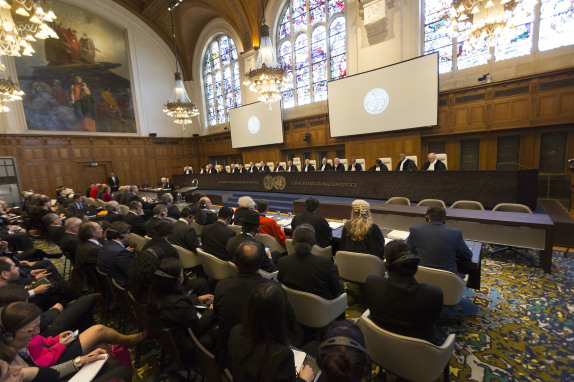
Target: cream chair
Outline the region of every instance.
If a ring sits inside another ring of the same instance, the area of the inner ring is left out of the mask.
[[[295,251],[292,239],[291,238],[287,238],[286,241],[286,247],[287,253],[288,255],[292,255],[295,254]]]
[[[444,163],[447,169],[448,169],[447,158],[447,154],[443,153],[439,153],[441,154],[436,154],[436,159],[439,160]]]
[[[386,158],[379,158],[377,159],[381,160],[384,165],[386,165],[389,171],[393,171],[394,169],[392,161],[392,158],[388,157],[384,157]]]
[[[165,217],[165,221],[166,220],[172,223],[173,224],[174,224],[178,221],[176,219],[169,217]]]
[[[337,251],[335,258],[335,262],[338,270],[339,276],[342,279],[359,285],[359,293],[351,289],[347,289],[347,293],[355,300],[350,303],[350,306],[357,302],[362,304],[364,302],[363,293],[363,286],[368,276],[373,275],[378,275],[384,277],[385,273],[385,266],[383,261],[376,256],[369,254],[359,253],[344,251]]]
[[[228,165],[226,165],[225,168],[227,173],[230,173],[231,169],[232,168]]]
[[[287,166],[286,162],[279,162],[280,166],[282,166],[285,171],[287,167]]]
[[[128,243],[134,245],[137,252],[141,252],[142,251],[144,246],[147,242],[148,241],[146,238],[136,234],[135,233],[131,233],[128,240]]]
[[[177,251],[181,261],[184,269],[192,268],[201,265],[201,262],[198,255],[190,250],[184,248],[177,245],[172,245]]]
[[[345,293],[333,300],[328,300],[313,294],[292,289],[282,284],[282,286],[286,293],[289,301],[295,312],[297,322],[303,325],[313,328],[321,328],[326,326],[344,313],[347,308],[347,294]]]
[[[455,344],[455,334],[450,334],[441,346],[437,346],[425,340],[395,334],[378,327],[369,317],[371,312],[367,310],[362,314],[360,328],[364,335],[367,351],[373,362],[374,362],[387,371],[413,382],[435,382],[442,372],[444,373],[444,382],[449,381],[449,362],[452,357]]]
[[[418,169],[418,157],[414,155],[410,156],[405,156],[407,160],[408,159],[409,159],[413,161],[417,167]]]
[[[278,251],[282,253],[286,252],[286,248],[280,244],[276,238],[272,236],[265,234],[258,234],[256,235],[255,235],[254,239],[262,243],[265,247],[269,247],[270,251],[274,251],[274,250]]]
[[[274,162],[268,162],[265,164],[269,167],[270,171],[273,171],[274,169]]]
[[[405,197],[391,197],[391,198],[387,200],[385,204],[390,204],[405,205],[409,206],[411,204],[409,199]]]
[[[532,214],[532,210],[527,206],[522,204],[512,203],[500,203],[495,206],[492,210],[493,211],[509,212],[522,213],[528,213]]]
[[[193,221],[190,226],[195,230],[197,236],[199,237],[202,235],[202,231],[204,226],[199,224],[195,221]]]
[[[258,272],[262,277],[268,279],[272,280],[277,281],[278,271],[272,272],[270,273],[265,271],[261,269],[259,269]]]
[[[236,236],[240,234],[241,234],[242,230],[242,226],[240,225],[232,224],[234,225],[228,225],[227,227],[231,228],[236,234]]]
[[[348,160],[346,159],[340,159],[340,163],[344,165],[345,169],[346,172],[348,169]]]
[[[247,164],[244,165],[244,168],[247,170],[249,170],[251,166],[248,162]]]
[[[364,158],[357,158],[356,161],[356,163],[361,165],[363,171],[365,171],[369,169],[367,168],[365,163],[366,163]]]
[[[301,158],[293,158],[292,163],[293,161],[293,164],[297,167],[299,172],[301,171]]]
[[[431,268],[422,266],[418,266],[417,272],[414,276],[419,283],[425,283],[437,286],[443,291],[443,305],[448,306],[457,305],[461,300],[466,287],[468,276],[464,280],[456,274],[452,272],[444,270]]]
[[[316,169],[314,170],[318,170],[317,165],[317,161],[315,160],[310,160],[309,163]]]
[[[328,258],[328,259],[332,259],[332,247],[330,246],[323,248],[317,245],[314,245],[311,252],[316,255]],[[295,254],[295,251],[293,243],[291,238],[287,238],[286,241],[286,250],[289,256]]]
[[[327,163],[331,165],[333,165],[333,160],[331,159],[327,159]]]
[[[119,208],[119,213],[123,215],[127,215],[129,212],[129,207],[125,205],[120,205]]]
[[[480,202],[476,201],[463,200],[459,200],[452,204],[450,208],[455,209],[479,210],[484,210],[483,206]]]
[[[204,251],[200,248],[197,248],[197,253],[201,263],[203,269],[206,275],[210,278],[214,280],[220,280],[226,278],[235,276],[237,273],[237,267],[232,262],[226,261],[221,260],[215,256],[208,253]]]
[[[445,203],[441,200],[435,199],[422,199],[417,205],[417,206],[436,207],[440,207],[444,208],[446,207]]]

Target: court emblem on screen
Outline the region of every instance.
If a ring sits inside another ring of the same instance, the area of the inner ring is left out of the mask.
[[[388,93],[383,89],[379,88],[375,88],[368,92],[364,99],[364,107],[367,112],[374,115],[382,113],[386,109],[388,105],[389,99]]]
[[[282,176],[272,176],[268,175],[264,177],[263,182],[264,188],[269,191],[273,189],[274,188],[278,190],[284,190],[286,185],[286,181],[284,177]]]
[[[254,135],[258,133],[260,129],[260,122],[257,116],[251,116],[248,121],[248,129],[250,133]]]

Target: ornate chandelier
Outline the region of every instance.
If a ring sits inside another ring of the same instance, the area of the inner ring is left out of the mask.
[[[282,99],[282,88],[287,82],[287,77],[282,67],[278,64],[275,52],[270,36],[270,28],[266,25],[265,18],[264,1],[262,1],[263,17],[263,24],[260,28],[260,43],[259,52],[255,66],[245,77],[244,85],[248,86],[250,90],[259,94],[258,100],[268,104],[271,110],[271,104]]]
[[[173,10],[180,4],[182,0],[179,0],[179,2],[171,3],[168,9],[171,19],[171,27],[173,38],[176,65],[175,80],[175,86],[171,97],[165,105],[163,111],[168,115],[174,118],[174,123],[183,125],[183,129],[185,129],[185,124],[189,124],[192,123],[192,118],[199,115],[199,112],[196,104],[190,100],[185,89],[181,73],[178,68],[177,48],[176,43],[176,36],[174,31]]]
[[[507,29],[512,27],[512,25],[508,25],[504,17],[505,5],[513,1],[518,2],[522,0],[463,0],[458,7],[452,6],[450,12],[452,23],[453,32],[465,31],[468,27],[468,23],[470,23],[470,38],[467,42],[473,47],[479,45],[481,42],[486,40],[491,47],[495,46],[498,39],[503,33]]]
[[[53,38],[58,39],[58,36],[49,24],[53,22],[57,17],[51,9],[47,0],[11,0],[0,0],[0,56],[7,55],[19,57],[23,55],[30,56],[35,52],[30,43],[40,39]]]
[[[12,101],[22,100],[22,96],[24,95],[24,92],[20,90],[19,86],[13,83],[11,79],[6,75],[6,68],[4,64],[0,60],[0,112],[8,112],[10,109],[5,104]]]

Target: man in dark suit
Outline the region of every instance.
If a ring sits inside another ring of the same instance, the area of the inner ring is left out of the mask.
[[[247,171],[247,169],[245,169],[242,163],[239,163],[237,166],[236,170],[235,168],[235,173],[246,173]]]
[[[388,171],[388,167],[384,164],[382,162],[379,158],[375,162],[375,163],[376,164],[369,168],[369,171]]]
[[[429,153],[427,157],[427,162],[422,166],[421,171],[446,171],[447,169],[445,164],[439,160],[436,159],[436,154],[434,153]]]
[[[236,168],[234,163],[231,163],[230,165],[230,169],[229,173],[232,174],[232,173],[236,173],[239,171],[237,171],[238,169]]]
[[[156,226],[160,222],[164,220],[167,215],[167,209],[166,205],[162,204],[158,204],[154,206],[152,218],[147,222],[146,227],[147,236],[151,237],[154,235]]]
[[[246,171],[249,173],[255,173],[259,172],[259,169],[253,164],[255,163],[251,161],[250,164],[250,166],[248,170]]]
[[[110,222],[108,223],[113,223],[117,221],[120,221],[124,219],[124,215],[120,214],[119,213],[119,203],[116,201],[111,200],[113,201],[106,202],[106,209],[108,213],[107,214],[104,218],[104,220]]]
[[[88,267],[95,267],[97,264],[97,260],[98,254],[102,246],[99,241],[102,237],[103,231],[100,225],[95,222],[85,222],[80,227],[78,235],[81,242],[76,246],[75,263],[72,274],[71,279],[72,288],[77,291],[82,291],[83,279],[88,273]],[[97,285],[95,280],[89,280],[93,285]]]
[[[75,257],[77,246],[80,242],[78,235],[79,228],[83,220],[75,217],[67,219],[65,223],[65,228],[66,230],[63,235],[60,243],[60,247],[63,253],[67,255],[72,263],[73,265],[75,262]]]
[[[173,233],[170,237],[170,242],[183,248],[196,252],[197,247],[201,245],[200,244],[195,229],[191,225],[194,220],[194,208],[186,207],[181,210],[179,220],[174,225],[174,229]]]
[[[227,256],[226,251],[226,247],[228,240],[236,235],[235,232],[231,228],[227,227],[233,217],[234,211],[229,207],[223,207],[219,210],[218,219],[215,223],[204,226],[202,233],[202,249],[211,254],[225,261],[232,261],[231,257]]]
[[[315,197],[310,197],[305,202],[306,211],[296,215],[292,221],[291,226],[294,231],[298,225],[305,224],[310,224],[314,228],[316,235],[316,240],[318,245],[323,248],[328,246],[331,244],[332,236],[332,230],[325,219],[315,214],[315,212],[319,207],[319,202]]]
[[[270,167],[266,165],[264,161],[261,161],[260,164],[259,172],[271,172]]]
[[[195,221],[200,225],[207,225],[215,223],[217,220],[217,216],[211,209],[212,205],[211,201],[208,197],[204,196],[198,201],[197,205],[198,211],[196,215]]]
[[[341,163],[339,158],[334,158],[333,165],[333,170],[336,171],[345,171],[345,166]]]
[[[139,201],[135,201],[130,203],[129,208],[129,212],[124,217],[123,221],[127,223],[131,226],[131,232],[143,237],[147,234],[147,229],[145,221],[140,215],[143,210],[142,205]]]
[[[50,241],[58,245],[59,245],[62,237],[65,231],[65,227],[62,224],[62,218],[58,215],[54,213],[49,213],[42,218],[42,219],[47,231]]]
[[[169,187],[169,182],[168,182],[166,177],[162,177],[160,181],[159,183],[158,181],[158,187],[164,189],[168,189]]]
[[[298,169],[296,165],[295,164],[294,166],[292,161],[288,161],[287,164],[286,172],[298,172]]]
[[[400,335],[418,338],[428,341],[436,345],[442,345],[444,338],[440,332],[437,324],[437,320],[441,312],[443,303],[443,293],[439,287],[423,283],[418,283],[414,276],[417,271],[419,260],[417,256],[410,253],[408,246],[401,240],[395,240],[385,245],[385,255],[388,278],[377,275],[368,276],[364,285],[365,299],[370,312],[370,319],[377,325],[384,329]]]
[[[78,212],[87,208],[88,208],[88,204],[83,202],[83,198],[82,194],[76,192],[73,196],[72,201],[68,203],[66,214],[69,217],[75,216]]]
[[[347,171],[362,171],[362,167],[360,163],[357,163],[355,159],[353,158],[352,157],[351,162],[348,167]]]
[[[273,171],[274,172],[282,172],[286,170],[280,165],[280,162],[276,162],[275,167]]]
[[[315,170],[314,166],[311,164],[309,159],[305,159],[305,163],[302,170],[304,172],[314,172]]]
[[[185,166],[184,169],[183,174],[186,175],[191,175],[193,174],[193,170],[191,166]]]
[[[339,279],[337,269],[331,260],[311,253],[312,248],[315,243],[315,233],[313,227],[308,224],[303,224],[296,228],[293,233],[293,243],[295,247],[296,254],[282,257],[278,261],[278,281],[287,286],[294,289],[314,294],[326,299],[331,300],[336,298],[344,292],[343,286]]]
[[[150,240],[144,245],[143,250],[150,248],[160,248],[163,252],[165,257],[171,257],[179,259],[179,255],[177,251],[169,241],[170,236],[173,232],[173,225],[170,221],[162,220],[157,225],[151,240]]]
[[[430,207],[428,209],[425,218],[428,223],[410,228],[410,233],[407,239],[407,244],[412,251],[420,257],[420,265],[422,266],[446,270],[463,277],[464,275],[458,271],[457,265],[457,261],[468,261],[472,259],[472,252],[468,247],[463,239],[461,230],[449,227],[445,225],[446,217],[445,209],[441,207]]]
[[[227,172],[227,171],[224,166],[220,165],[217,165],[217,170],[216,170],[218,174],[226,174]]]
[[[169,217],[177,220],[178,219],[180,215],[180,211],[178,207],[178,206],[173,204],[173,197],[171,193],[164,193],[161,197],[161,204],[165,205],[167,209],[167,217]]]
[[[117,191],[119,187],[119,178],[116,176],[115,175],[113,171],[112,173],[111,171],[110,176],[108,179],[108,184],[110,185],[111,191]]]
[[[401,153],[400,155],[399,153],[399,162],[396,167],[394,171],[417,171],[417,167],[414,161],[410,159],[407,159],[405,154]]]
[[[322,163],[318,170],[319,171],[329,171],[333,170],[333,166],[327,162],[327,158],[325,156],[322,160]]]
[[[107,242],[101,249],[98,255],[97,264],[100,270],[106,273],[122,287],[126,287],[128,283],[128,278],[127,271],[129,266],[133,260],[133,255],[132,251],[126,248],[130,233],[130,225],[124,222],[119,221],[111,224],[110,228],[107,229],[106,234]]]

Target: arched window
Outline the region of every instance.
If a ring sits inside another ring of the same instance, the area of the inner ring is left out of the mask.
[[[298,105],[302,105],[327,99],[327,80],[332,79],[338,79],[346,76],[346,37],[344,7],[344,0],[291,0],[287,4],[282,14],[277,36],[279,60],[289,79],[289,84],[283,88],[283,107],[288,108]]]
[[[208,123],[209,126],[222,123],[229,121],[228,110],[241,105],[240,80],[239,72],[238,55],[236,47],[232,39],[226,35],[218,35],[208,44],[203,61],[204,97],[206,104]]]
[[[439,52],[439,73],[446,73],[454,69],[459,70],[485,64],[492,61],[499,61],[532,54],[534,50],[543,51],[574,44],[574,7],[571,0],[540,0],[540,7],[536,7],[537,0],[495,0],[487,2],[486,0],[424,0],[424,54]],[[486,38],[485,34],[473,32],[473,22],[480,24],[481,13],[486,17],[492,17],[488,13],[498,6],[506,27],[500,29],[500,36],[495,40]],[[458,10],[462,5],[468,10],[474,7],[472,15],[466,19],[462,18],[454,19],[454,10]],[[538,34],[538,42],[532,39]]]

